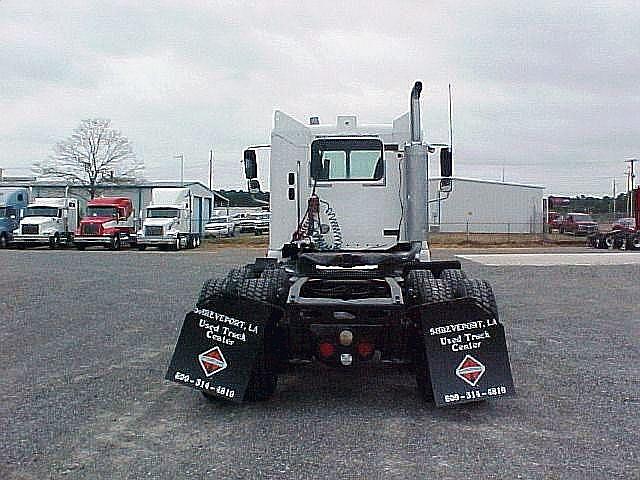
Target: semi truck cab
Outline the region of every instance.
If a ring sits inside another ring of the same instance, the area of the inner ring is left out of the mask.
[[[12,243],[18,247],[47,245],[51,248],[57,248],[64,245],[69,245],[73,243],[74,233],[78,225],[78,200],[70,197],[54,198],[42,198],[36,198],[27,206],[18,228],[14,231]]]
[[[13,237],[13,231],[18,228],[21,216],[28,203],[28,190],[25,188],[0,188],[0,248],[6,248]]]
[[[185,248],[197,248],[200,244],[200,234],[194,223],[193,212],[193,198],[189,188],[160,188],[152,190],[152,202],[146,209],[142,227],[137,234],[137,242],[139,250],[143,250],[150,246],[156,246],[162,249],[170,249],[179,250]]]
[[[135,231],[132,201],[127,197],[102,197],[93,199],[88,202],[85,216],[80,220],[80,226],[76,232],[74,243],[78,249],[82,250],[88,246],[97,245],[117,251],[123,245],[130,245],[135,243]]]

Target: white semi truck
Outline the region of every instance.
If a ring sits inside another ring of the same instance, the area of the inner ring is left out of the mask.
[[[315,118],[307,125],[277,111],[271,138],[270,185],[272,222],[267,256],[205,282],[194,310],[187,314],[166,378],[202,391],[207,398],[238,400],[267,400],[275,392],[278,375],[289,367],[314,361],[345,370],[368,366],[370,374],[386,365],[405,366],[413,373],[422,396],[442,406],[512,395],[514,391],[504,334],[491,286],[485,281],[467,278],[458,260],[431,261],[428,243],[428,156],[439,152],[442,178],[439,192],[451,191],[452,151],[423,142],[419,102],[422,84],[417,81],[410,94],[410,112],[387,124],[360,124],[355,116],[338,116],[336,124],[320,124]],[[260,190],[255,148],[245,151],[244,163],[250,191]]]
[[[168,249],[179,250],[185,248],[195,248],[201,245],[200,229],[201,219],[194,218],[194,197],[190,188],[153,188],[151,202],[146,208],[142,227],[137,234],[137,244],[139,249],[143,250],[150,246],[156,246],[162,249]]]
[[[39,197],[33,200],[26,208],[18,228],[14,231],[11,244],[19,248],[23,248],[27,246],[38,246],[47,245],[51,248],[56,248],[73,244],[74,234],[78,226],[79,217],[78,212],[78,199],[70,197],[52,198]]]

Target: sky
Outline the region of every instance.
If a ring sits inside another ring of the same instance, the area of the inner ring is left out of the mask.
[[[240,164],[244,146],[268,143],[276,108],[304,121],[315,115],[328,124],[341,114],[357,114],[360,123],[388,123],[408,110],[408,94],[415,79],[423,80],[423,117],[426,140],[436,143],[448,141],[448,85],[452,84],[455,175],[547,186],[547,194],[611,195],[615,178],[618,191],[626,189],[625,159],[640,156],[640,2],[609,0],[605,2],[418,1],[261,1],[97,1],[0,0],[0,166],[7,175],[29,175],[31,163],[48,158],[56,142],[68,137],[83,118],[106,118],[131,140],[136,155],[145,162],[145,177],[151,180],[179,180],[180,166],[174,155],[184,154],[186,179],[208,183],[209,150],[214,151],[214,188],[237,188],[245,186]]]

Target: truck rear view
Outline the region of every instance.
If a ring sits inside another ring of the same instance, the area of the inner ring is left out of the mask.
[[[289,366],[317,362],[338,369],[391,365],[405,367],[413,373],[421,396],[442,406],[510,395],[514,392],[504,334],[492,289],[486,281],[467,278],[457,261],[431,261],[427,238],[427,154],[439,152],[443,177],[451,176],[451,152],[447,147],[438,149],[422,142],[419,100],[422,86],[418,81],[411,92],[411,111],[389,124],[359,124],[355,116],[339,116],[335,124],[303,123],[277,111],[271,142],[270,184],[271,188],[271,224],[268,256],[205,282],[195,308],[185,319],[166,378],[200,390],[208,399],[266,400],[275,393],[279,373]],[[249,150],[244,155],[246,174],[251,191],[259,188],[256,155]],[[441,185],[441,192],[451,190],[446,177]]]

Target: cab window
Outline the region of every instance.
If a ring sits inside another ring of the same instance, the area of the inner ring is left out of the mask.
[[[318,181],[376,181],[382,179],[384,175],[384,167],[383,146],[381,141],[377,139],[354,138],[356,139],[323,139],[315,140],[311,146],[311,176]]]

